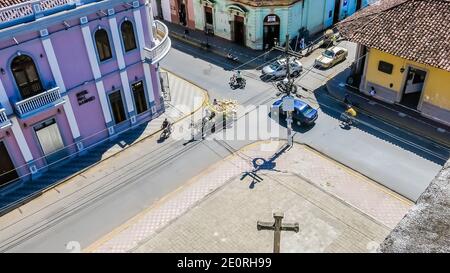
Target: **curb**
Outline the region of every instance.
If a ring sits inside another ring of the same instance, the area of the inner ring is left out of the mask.
[[[204,48],[199,42],[188,40],[190,39],[183,38],[180,34],[173,32],[169,32],[169,36],[173,38],[196,47],[223,57],[226,58],[227,56],[228,55],[224,52],[220,50],[216,49],[215,50],[213,44],[212,46],[211,44],[209,48]],[[236,63],[241,63],[242,65],[242,61],[238,60],[237,59]]]
[[[397,121],[391,119],[385,118],[381,115],[375,112],[366,110],[366,109],[357,106],[353,106],[357,109],[362,113],[367,115],[369,116],[373,116],[389,124],[393,125],[406,131],[413,134],[418,135],[423,138],[429,141],[434,142],[438,144],[447,148],[450,148],[450,143],[445,143],[438,139],[424,135],[421,131],[414,129],[413,128],[404,126],[403,124]],[[326,90],[329,95],[338,102],[343,103],[343,101],[331,92],[329,90],[328,84],[326,84]]]
[[[154,136],[162,131],[162,129],[158,129],[158,130],[142,138],[120,150],[110,155],[75,173],[53,184],[22,199],[13,205],[9,207],[5,207],[5,209],[0,211],[0,217],[27,203],[34,199],[59,186],[69,182],[70,180],[79,175],[98,165],[103,162],[115,156],[133,146],[145,140]],[[195,84],[185,79],[170,71],[163,69],[177,77],[182,79],[194,85],[200,89],[204,92],[204,100],[202,104],[188,114],[180,118],[173,122],[174,124],[180,122],[185,119],[191,116],[200,109],[208,100],[209,96],[205,88],[202,88]],[[125,132],[121,132],[116,136],[118,136]],[[155,118],[157,118],[162,115],[160,115]],[[153,120],[149,120],[150,123]]]

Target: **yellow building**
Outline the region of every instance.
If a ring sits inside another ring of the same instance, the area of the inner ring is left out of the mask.
[[[338,28],[342,35],[351,41],[357,42],[358,46],[355,70],[359,84],[360,91],[375,98],[389,103],[401,105],[419,112],[424,116],[434,119],[450,126],[450,27],[450,1],[444,0],[382,0],[380,4],[372,6],[350,17],[339,24]]]

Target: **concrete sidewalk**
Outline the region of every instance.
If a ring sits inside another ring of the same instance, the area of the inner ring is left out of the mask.
[[[187,36],[184,32],[187,28],[181,25],[168,22],[165,22],[169,29],[169,35],[173,38],[183,42],[209,51],[225,58],[229,51],[240,59],[237,63],[247,62],[250,58],[252,60],[250,63],[258,65],[264,64],[268,60],[274,59],[284,53],[276,50],[271,51],[269,50],[256,50],[237,44],[232,41],[216,36],[206,35],[202,30],[193,30],[189,29]],[[304,56],[308,56],[312,52],[323,45],[322,34],[321,32],[305,40],[305,50],[297,50],[297,53]],[[262,55],[267,52],[270,52],[263,56]]]
[[[243,176],[246,172],[252,171],[256,165],[270,158],[280,151],[281,142],[258,142],[247,147],[206,170],[189,181],[185,186],[170,194],[117,229],[84,250],[84,252],[268,252],[272,251],[273,232],[257,232],[256,227],[256,220],[272,221],[272,211],[280,210],[285,212],[286,221],[299,221],[301,233],[297,234],[283,233],[282,238],[282,252],[363,252],[374,251],[378,245],[406,213],[412,203],[388,189],[303,145],[297,145],[282,154],[269,164],[265,163],[256,174],[262,181],[252,180],[251,175]]]
[[[171,100],[165,102],[165,112],[154,116],[152,120],[139,124],[120,133],[113,138],[102,142],[88,149],[87,153],[79,155],[61,162],[57,165],[51,167],[39,177],[30,181],[18,185],[11,188],[0,190],[0,216],[28,202],[54,187],[69,180],[105,160],[117,154],[131,146],[143,140],[160,132],[163,119],[168,118],[171,122],[176,122],[183,119],[199,109],[208,100],[206,91],[195,85],[167,71],[171,96]]]
[[[252,64],[260,65],[266,61],[274,58],[280,55],[281,52],[273,51],[263,56],[263,58],[257,58],[270,50],[254,50],[237,44],[217,36],[210,36],[199,30],[193,30],[189,29],[189,34],[185,36],[184,31],[186,28],[180,25],[167,22],[165,22],[169,29],[169,33],[170,37],[191,45],[202,48],[225,58],[230,51],[234,56],[238,56],[240,60],[238,63],[246,62],[250,59],[255,59]],[[206,44],[210,45],[206,48]]]
[[[391,105],[366,95],[360,92],[355,88],[346,84],[348,77],[352,74],[349,68],[337,75],[326,83],[327,90],[332,96],[343,102],[345,94],[349,94],[349,101],[359,109],[367,114],[378,118],[391,124],[428,139],[436,143],[448,148],[450,147],[450,127],[443,124],[422,116],[417,112],[398,105]]]

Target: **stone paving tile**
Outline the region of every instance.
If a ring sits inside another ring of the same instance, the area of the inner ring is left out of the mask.
[[[276,162],[276,169],[294,176],[296,180],[315,186],[301,188],[307,196],[311,192],[319,192],[329,197],[316,200],[324,208],[332,209],[329,204],[329,199],[341,200],[343,206],[358,211],[360,215],[371,219],[370,224],[379,226],[380,231],[371,237],[381,239],[401,219],[412,204],[408,201],[368,179],[300,145],[295,145],[291,150],[278,158]],[[86,251],[103,252],[126,252],[137,248],[143,241],[172,226],[172,222],[182,215],[201,210],[204,202],[199,202],[215,190],[228,182],[234,177],[238,177],[245,171],[249,171],[253,169],[251,158],[263,157],[268,158],[274,154],[274,150],[267,149],[267,145],[252,145],[221,163],[213,166],[194,178],[183,189],[172,194],[168,199],[143,213],[90,247]],[[238,207],[251,207],[250,211],[257,211],[264,208],[265,213],[260,214],[261,219],[271,220],[270,212],[277,208],[289,208],[293,201],[288,198],[282,198],[276,202],[272,198],[278,187],[269,182],[268,193],[262,196],[263,202],[253,202],[247,199],[235,199]],[[220,226],[219,220],[209,213],[216,211],[220,214],[222,220],[240,226],[242,217],[235,215],[236,211],[227,209],[227,200],[222,200],[213,204],[218,207],[210,212],[205,211],[205,219],[211,219],[213,226]],[[349,247],[347,242],[340,237],[340,241],[321,242],[332,251],[341,251]],[[186,237],[178,239],[190,241],[202,238],[202,234],[197,233],[198,227],[188,224]],[[220,246],[227,242],[227,236],[213,241],[201,248],[210,251],[221,251]],[[344,213],[334,212],[339,219],[334,221],[348,221],[358,226],[358,222]],[[196,251],[193,249],[186,249],[184,244],[180,244],[174,239],[167,238],[171,245],[176,244],[179,248],[172,251]],[[259,189],[258,185],[265,181],[254,184],[248,179],[240,183],[243,188]],[[233,248],[230,244],[227,249],[241,250],[245,249],[245,242],[233,242]],[[242,189],[237,187],[229,189],[225,186],[227,190],[233,191],[230,198],[242,196]],[[346,235],[355,238],[361,235],[361,231],[347,231]],[[219,230],[209,230],[214,237],[219,237],[224,232]],[[314,203],[305,204],[309,202],[297,205],[302,208],[315,206]],[[315,218],[314,226],[325,228],[319,225],[320,221]],[[367,245],[360,245],[359,250],[366,251]],[[275,171],[265,174],[271,179]],[[315,248],[315,251],[325,251],[325,248]],[[220,199],[220,194],[214,193],[215,197]],[[285,187],[296,187],[295,183]],[[307,247],[298,251],[309,251]],[[265,248],[258,246],[258,251]],[[252,241],[251,236],[245,240]],[[259,239],[262,235],[255,235]],[[249,251],[256,250],[249,247]],[[362,229],[367,228],[367,223]],[[272,244],[268,243],[266,247]]]

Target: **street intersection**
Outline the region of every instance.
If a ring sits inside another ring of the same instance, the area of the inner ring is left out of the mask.
[[[84,249],[128,220],[159,201],[210,166],[255,141],[246,139],[227,139],[215,141],[206,140],[188,143],[184,140],[169,139],[163,143],[158,143],[156,137],[146,139],[137,145],[131,147],[110,161],[105,161],[78,177],[72,184],[98,181],[80,192],[75,189],[68,195],[53,191],[34,200],[27,206],[2,217],[0,251],[27,252],[69,252],[69,242],[77,242]],[[314,126],[306,128],[295,128],[295,141],[307,145],[353,170],[385,186],[412,201],[416,200],[449,157],[449,152],[423,138],[409,133],[375,118],[362,114],[358,115],[359,125],[348,130],[339,127],[339,116],[344,108],[325,91],[324,83],[348,67],[355,50],[354,45],[342,42],[349,50],[349,59],[329,70],[321,71],[312,68],[313,60],[320,50],[301,60],[306,71],[295,82],[300,86],[302,98],[319,111],[319,118]],[[260,81],[260,65],[252,63],[241,68],[248,84],[245,89],[230,90],[228,81],[237,65],[222,57],[174,40],[170,54],[161,62],[161,66],[207,91],[210,99],[233,99],[246,108],[250,117],[251,106],[270,105],[276,98],[276,89],[272,82]],[[286,137],[282,122],[280,129],[281,139]],[[40,210],[29,207],[41,201]],[[46,203],[45,198],[54,198],[55,203]]]

